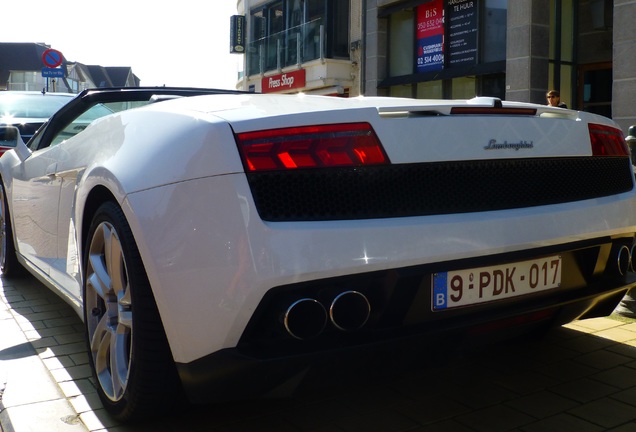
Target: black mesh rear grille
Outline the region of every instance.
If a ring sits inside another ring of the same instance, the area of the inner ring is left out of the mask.
[[[553,204],[602,197],[629,191],[633,188],[630,159],[626,157],[585,157],[581,158],[525,159],[445,162],[364,167],[278,171],[248,174],[248,179],[260,218],[269,221],[310,221],[385,218],[472,212],[518,208]]]

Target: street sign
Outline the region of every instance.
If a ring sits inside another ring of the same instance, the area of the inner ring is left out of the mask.
[[[61,65],[63,61],[63,56],[61,52],[57,50],[49,48],[44,51],[42,55],[42,60],[45,66],[51,68],[55,68]]]
[[[48,78],[53,77],[57,77],[62,78],[65,76],[64,69],[58,68],[42,68],[42,76]]]

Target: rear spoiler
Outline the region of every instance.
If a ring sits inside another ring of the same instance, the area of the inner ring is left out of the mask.
[[[436,106],[426,105],[400,106],[384,106],[378,107],[378,112],[381,117],[434,116],[463,115],[496,115],[515,116],[513,115],[526,116],[557,117],[574,119],[578,118],[578,112],[561,108],[514,102],[503,103],[501,99],[492,97],[477,97],[472,99],[464,101],[445,101]]]

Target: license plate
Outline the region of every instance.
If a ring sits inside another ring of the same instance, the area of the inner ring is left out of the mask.
[[[433,296],[432,303],[434,311],[477,304],[514,297],[551,289],[559,287],[561,282],[561,256],[550,256],[526,261],[493,266],[438,273],[433,275]]]

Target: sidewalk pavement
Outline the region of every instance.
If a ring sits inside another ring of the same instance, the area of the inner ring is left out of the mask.
[[[81,321],[63,301],[31,277],[14,280],[0,279],[0,431],[5,432],[121,432],[159,430],[200,432],[214,431],[234,432],[250,430],[267,431],[319,431],[500,432],[591,431],[636,432],[636,319],[600,318],[575,322],[556,330],[542,340],[492,346],[434,368],[408,372],[392,380],[332,388],[283,402],[257,401],[228,404],[184,412],[137,427],[117,425],[104,411],[98,398],[89,368]]]
[[[90,373],[83,335],[83,325],[69,306],[30,276],[23,279],[0,279],[0,428],[5,432],[49,431],[54,432],[83,432],[92,429],[96,424],[89,419],[94,416],[86,398],[96,397],[97,393],[91,393]]]

